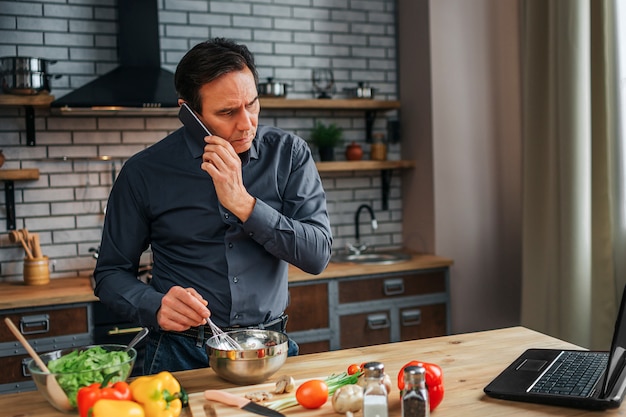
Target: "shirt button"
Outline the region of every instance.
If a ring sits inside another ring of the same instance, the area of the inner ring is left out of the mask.
[[[233,248],[233,244],[231,243],[229,243],[228,246],[229,248]]]
[[[239,314],[235,314],[234,318],[236,319],[240,319],[241,317],[241,315]]]
[[[250,232],[249,235],[251,237],[255,234],[252,232]]]
[[[229,213],[224,213],[224,217],[225,219],[229,219]]]
[[[239,280],[238,277],[233,277],[233,281],[234,283],[238,283]]]

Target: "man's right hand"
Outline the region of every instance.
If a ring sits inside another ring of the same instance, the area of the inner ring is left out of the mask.
[[[174,286],[166,293],[161,302],[161,306],[157,313],[157,318],[160,328],[167,331],[183,331],[193,327],[206,324],[211,311],[207,308],[208,303],[194,288],[185,288],[178,286]]]

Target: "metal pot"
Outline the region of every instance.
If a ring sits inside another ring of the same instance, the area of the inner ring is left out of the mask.
[[[58,61],[38,58],[26,57],[0,57],[0,72],[41,72],[48,73],[48,66],[57,62]]]
[[[2,57],[0,60],[0,82],[5,93],[23,95],[30,95],[37,94],[42,91],[50,91],[50,77],[60,78],[61,75],[54,76],[48,73],[48,66],[57,62],[45,59],[26,57]]]
[[[50,91],[50,84],[49,79],[52,77],[60,79],[61,75],[52,76],[42,72],[2,72],[0,74],[2,89],[5,93],[20,95],[32,95],[37,94],[42,91]]]
[[[275,83],[272,77],[268,77],[266,83],[260,83],[258,86],[258,92],[260,96],[265,97],[281,97],[283,98],[287,96],[287,90],[288,84],[276,82]]]
[[[349,98],[370,99],[374,99],[374,93],[375,89],[366,85],[367,84],[363,82],[359,82],[357,87],[349,88],[344,88],[344,90],[347,94]]]

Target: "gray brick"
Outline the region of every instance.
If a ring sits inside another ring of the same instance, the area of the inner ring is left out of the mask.
[[[351,23],[351,33],[356,34],[363,34],[372,36],[379,35],[383,35],[386,33],[386,29],[385,25],[375,24],[355,23]]]
[[[166,30],[167,36],[180,37],[186,37],[184,38],[193,37],[207,37],[209,32],[209,28],[207,27],[194,26],[184,25],[167,25]]]
[[[326,44],[330,43],[331,36],[330,34],[315,32],[303,33],[305,32],[295,32],[294,35],[294,41],[301,43],[322,44]]]
[[[313,26],[315,31],[324,32],[329,32],[348,33],[350,30],[350,24],[347,22],[325,21],[314,21]]]
[[[43,6],[39,4],[27,2],[15,1],[0,1],[0,9],[4,15],[23,16],[43,16]]]
[[[189,12],[191,13],[196,12],[204,12],[208,11],[208,4],[211,2],[204,0],[165,0],[164,4],[166,10],[175,10]]]
[[[293,7],[293,18],[302,18],[314,20],[328,20],[330,17],[330,11],[325,9],[318,9],[310,7]]]
[[[94,41],[93,37],[89,35],[78,34],[52,33],[44,33],[44,42],[46,45],[69,46],[81,46],[85,47],[94,45]]]
[[[44,16],[49,17],[63,17],[72,16],[73,19],[92,19],[94,14],[92,7],[86,6],[73,5],[53,4],[44,4],[43,6]]]
[[[38,45],[43,43],[43,33],[22,31],[16,30],[17,31],[0,30],[0,38],[4,42],[19,45],[32,44],[36,44]]]
[[[289,42],[293,41],[292,33],[288,31],[272,30],[264,30],[258,29],[253,31],[254,38],[257,40],[261,40],[269,42]]]
[[[349,45],[362,45],[362,46],[367,44],[367,37],[362,35],[351,35],[337,34],[333,34],[331,42],[332,44]]]
[[[273,26],[273,19],[267,17],[245,16],[233,16],[232,18],[233,26],[237,27],[254,28],[258,28],[271,29]]]
[[[68,27],[68,23],[67,19],[48,18],[36,17],[17,17],[17,29],[21,30],[25,30],[50,31],[67,31]]]
[[[243,15],[250,15],[252,10],[251,5],[245,2],[233,1],[213,1],[213,0],[209,2],[209,11],[212,13],[240,14]]]
[[[273,17],[279,19],[282,17],[292,17],[291,7],[269,5],[265,5],[253,4],[252,9],[252,14],[255,16],[268,16]]]
[[[70,20],[69,24],[69,28],[70,32],[77,33],[102,34],[117,34],[117,23],[115,22],[96,21],[90,20]]]
[[[210,29],[210,33],[211,37],[223,37],[232,39],[238,42],[245,42],[252,39],[252,31],[248,29],[232,28],[221,28],[215,27]]]
[[[233,17],[229,15],[218,14],[202,13],[196,13],[188,15],[189,24],[197,25],[205,27],[222,26],[233,27]]]

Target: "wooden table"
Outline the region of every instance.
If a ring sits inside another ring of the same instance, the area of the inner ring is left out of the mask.
[[[445,395],[443,402],[433,413],[433,417],[457,416],[478,417],[507,416],[579,416],[600,414],[579,410],[492,399],[484,395],[482,389],[513,360],[528,347],[563,348],[576,348],[575,345],[520,327],[504,329],[434,338],[300,356],[289,358],[278,374],[288,374],[299,380],[327,375],[345,370],[349,364],[376,360],[384,363],[387,371],[395,382],[398,370],[408,361],[418,359],[439,364],[444,370]],[[37,392],[0,395],[0,409],[3,415],[14,417],[61,417],[69,415],[54,411]],[[176,377],[192,396],[197,399],[202,391],[209,388],[237,389],[234,385],[227,383],[216,377],[210,368],[175,373]],[[292,408],[284,411],[287,416],[338,416],[330,411],[327,404],[322,410],[304,413]],[[390,416],[400,416],[400,407],[397,388],[389,396]],[[603,413],[602,415],[626,415],[626,408],[618,408]],[[193,417],[205,417],[198,412],[198,407],[194,406]],[[236,413],[243,417],[251,417],[249,412]],[[183,415],[192,416],[191,410],[187,409]]]

